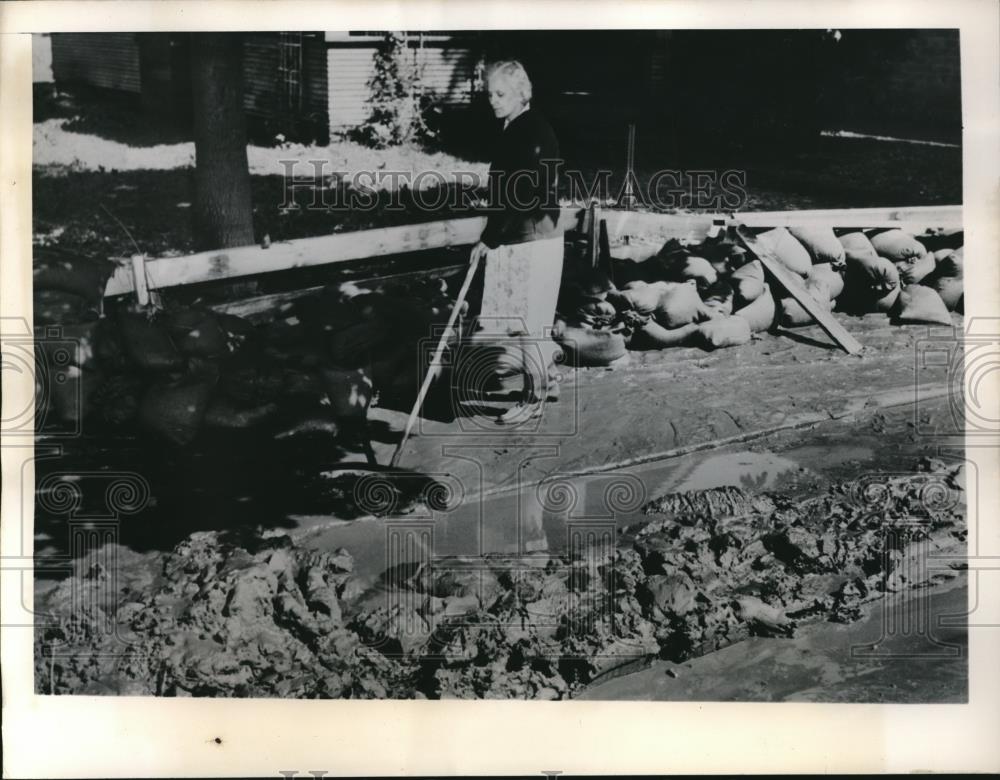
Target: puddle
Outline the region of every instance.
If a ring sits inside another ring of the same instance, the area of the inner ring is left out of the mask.
[[[591,543],[645,518],[640,508],[650,499],[664,494],[733,486],[752,492],[783,490],[827,481],[826,467],[873,458],[871,448],[831,443],[827,445],[808,443],[795,448],[795,459],[769,451],[748,451],[700,453],[634,467],[627,472],[594,475],[554,481],[520,495],[508,494],[479,499],[471,498],[448,512],[418,513],[393,519],[370,519],[330,526],[328,518],[314,518],[315,529],[299,528],[308,535],[303,544],[328,552],[344,546],[354,554],[357,571],[375,577],[395,564],[416,561],[433,553],[433,557],[497,555],[523,556],[565,553],[573,544]]]
[[[757,452],[745,451],[710,456],[699,463],[678,483],[666,489],[675,492],[684,492],[728,486],[739,487],[752,492],[777,489],[791,477],[798,476],[803,470],[797,462],[770,452]]]

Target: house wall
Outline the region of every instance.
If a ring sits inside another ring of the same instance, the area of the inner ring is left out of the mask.
[[[328,109],[331,132],[340,132],[357,126],[367,119],[370,94],[368,83],[374,74],[374,62],[377,40],[373,37],[358,41],[345,38],[330,41],[327,53],[327,67],[329,87]],[[409,45],[415,62],[423,68],[422,79],[425,89],[438,96],[440,104],[448,106],[464,105],[470,103],[476,58],[469,46],[438,39],[425,42],[422,48],[415,38]]]
[[[98,87],[138,94],[141,90],[139,50],[134,33],[65,33],[51,35],[53,77],[57,82],[70,83],[82,83]]]
[[[248,116],[280,120],[286,117],[325,125],[328,97],[325,44],[319,34],[302,34],[301,106],[289,105],[280,70],[281,60],[281,40],[279,35],[274,33],[253,33],[246,36],[244,43],[244,103]]]

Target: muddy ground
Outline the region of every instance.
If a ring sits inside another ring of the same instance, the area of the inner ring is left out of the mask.
[[[946,667],[896,666],[893,682],[871,687],[857,681],[851,653],[839,653],[882,624],[879,614],[900,599],[954,585],[960,573],[965,534],[964,472],[959,461],[934,458],[937,448],[915,434],[912,406],[868,410],[849,421],[834,421],[758,441],[654,464],[641,473],[650,495],[613,522],[622,527],[610,543],[598,533],[597,546],[566,549],[554,531],[569,519],[546,504],[546,544],[516,554],[524,534],[507,539],[506,554],[409,556],[386,568],[387,519],[359,519],[306,529],[273,529],[240,537],[224,531],[196,532],[171,549],[139,553],[125,546],[109,546],[78,561],[73,577],[38,580],[37,606],[45,620],[37,634],[36,689],[42,693],[121,693],[171,695],[334,697],[666,698],[852,700],[961,700],[964,696],[963,657]],[[948,402],[940,400],[924,408],[925,420],[947,433]],[[440,534],[455,541],[464,534],[445,520]],[[947,564],[931,570],[919,564],[931,552]],[[338,532],[364,531],[344,548]],[[758,685],[744,684],[750,668]]]

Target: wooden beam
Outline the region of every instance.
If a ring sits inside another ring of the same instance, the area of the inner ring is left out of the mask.
[[[867,228],[896,227],[918,232],[930,227],[939,228],[961,228],[962,224],[962,206],[929,206],[917,207],[805,210],[738,213],[735,218],[749,227],[771,227],[805,225],[820,225],[839,228]],[[607,209],[601,214],[607,222],[610,238],[618,243],[626,236],[638,236],[655,240],[687,237],[697,241],[703,239],[715,219],[728,217],[720,214],[665,214]]]
[[[190,284],[223,280],[274,272],[471,244],[477,241],[485,226],[486,217],[471,217],[343,233],[273,243],[267,248],[251,246],[204,252],[188,256],[153,259],[145,262],[145,273],[150,291]],[[771,227],[800,224],[824,224],[837,227],[910,227],[918,230],[928,227],[961,227],[961,206],[880,209],[848,209],[812,211],[764,212],[740,214],[740,220],[750,227]],[[607,222],[608,236],[613,242],[631,234],[664,241],[670,238],[702,238],[720,214],[663,214],[603,209],[600,216]],[[104,290],[107,297],[137,292],[131,267],[126,265],[117,269]],[[564,231],[579,231],[581,208],[566,207],[561,210],[558,229]]]
[[[282,306],[325,289],[325,284],[300,289],[213,304],[209,308],[217,312],[236,315],[255,323],[268,321],[273,318],[274,310],[280,310]],[[450,265],[429,269],[375,277],[353,278],[351,282],[363,287],[389,279],[396,281],[407,278],[430,279],[440,278],[458,272],[467,267],[467,262],[460,265]]]
[[[146,276],[150,289],[159,289],[335,263],[475,243],[485,227],[485,218],[468,218],[349,232],[271,244],[267,249],[255,245],[200,253],[188,256],[156,259],[145,262]],[[105,291],[105,297],[135,292],[131,269],[119,269],[109,281]]]
[[[927,228],[962,228],[962,206],[933,206],[877,208],[839,209],[739,213],[734,216],[747,225],[753,227],[771,227],[805,225],[821,225],[839,228],[866,228],[899,227],[921,231]]]
[[[746,249],[759,259],[764,267],[786,290],[837,344],[849,354],[859,354],[863,347],[836,319],[832,313],[821,305],[806,289],[801,279],[782,264],[773,253],[742,226],[738,225],[736,229],[737,236]]]

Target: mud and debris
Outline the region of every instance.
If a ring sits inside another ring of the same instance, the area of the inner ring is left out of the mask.
[[[40,624],[36,633],[36,691],[62,693],[324,698],[572,698],[591,684],[657,658],[677,663],[753,636],[790,637],[806,622],[857,620],[871,601],[889,593],[931,586],[947,578],[947,570],[910,581],[916,569],[905,565],[916,544],[953,552],[965,546],[963,467],[926,458],[910,473],[836,484],[820,495],[800,501],[778,492],[752,494],[736,486],[656,497],[646,504],[644,521],[623,530],[613,548],[559,556],[456,558],[401,566],[373,578],[357,574],[349,551],[319,552],[296,546],[289,537],[274,531],[250,540],[233,541],[220,532],[196,532],[163,556],[143,556],[121,547],[77,560],[76,572],[36,598]]]

